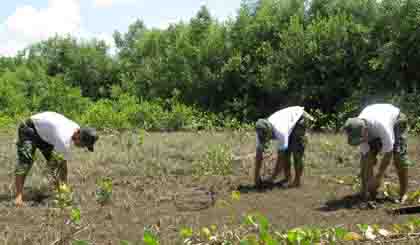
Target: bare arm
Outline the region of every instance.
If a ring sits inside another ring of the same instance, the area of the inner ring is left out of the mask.
[[[376,192],[377,188],[381,185],[385,172],[391,161],[392,155],[394,153],[390,152],[386,152],[388,153],[385,153],[382,159],[374,182],[372,187],[371,188],[371,192]]]

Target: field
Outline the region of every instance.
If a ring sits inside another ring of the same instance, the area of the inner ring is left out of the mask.
[[[302,187],[287,189],[279,185],[257,191],[253,186],[253,156],[255,144],[254,132],[175,132],[173,133],[118,134],[108,133],[103,135],[97,145],[94,154],[75,149],[74,158],[69,164],[69,183],[74,193],[75,205],[81,209],[80,230],[71,237],[88,241],[92,244],[120,244],[121,239],[136,243],[142,241],[145,228],[154,231],[161,244],[178,244],[183,241],[179,233],[186,227],[198,232],[202,227],[211,227],[219,232],[233,230],[241,225],[244,216],[257,212],[265,216],[275,230],[283,231],[302,226],[327,227],[341,227],[351,231],[358,231],[358,224],[376,224],[391,231],[394,225],[406,222],[415,215],[389,215],[386,210],[397,205],[380,194],[374,208],[367,208],[360,204],[353,195],[357,189],[356,179],[359,169],[359,157],[357,149],[347,145],[342,135],[322,134],[313,133],[309,135],[309,144],[306,151],[305,170]],[[25,185],[26,206],[17,210],[13,205],[14,185],[13,171],[16,155],[13,134],[1,135],[0,160],[0,244],[57,244],[61,235],[71,232],[65,222],[65,215],[55,208],[43,174],[44,157],[39,156]],[[98,185],[97,181],[105,177],[112,178],[112,194],[108,203],[100,206],[95,196]],[[415,192],[419,186],[420,172],[418,163],[410,172],[409,192]],[[414,135],[409,142],[409,154],[411,159],[418,162],[420,157]],[[392,166],[387,171],[386,181],[397,184],[398,180]],[[267,160],[263,169],[266,177],[274,166]],[[237,196],[232,201],[232,193]]]

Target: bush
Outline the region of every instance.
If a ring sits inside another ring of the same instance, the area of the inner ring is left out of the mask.
[[[417,134],[420,133],[420,106],[419,108],[420,100],[420,95],[415,93],[410,93],[412,94],[407,94],[400,96],[399,101],[400,99],[399,105],[402,112],[406,114],[408,118],[409,122],[410,131]]]
[[[0,113],[2,112],[6,115],[10,117],[14,117],[26,110],[27,110],[27,101],[25,96],[24,83],[19,80],[16,73],[12,72],[5,72],[0,78]]]
[[[87,112],[82,116],[82,120],[85,124],[101,129],[111,128],[120,129],[130,128],[128,119],[124,117],[119,113],[114,110],[114,102],[110,100],[106,99],[102,99],[97,102],[87,110]]]
[[[10,130],[14,127],[15,123],[15,120],[10,117],[9,116],[0,114],[0,130],[6,130],[6,131]]]
[[[200,113],[193,108],[183,104],[176,102],[172,105],[171,111],[167,112],[166,128],[174,130],[183,129],[190,127],[192,126],[194,116],[195,118]]]
[[[164,115],[165,113],[161,104],[157,101],[143,101],[139,103],[139,108],[137,116],[137,120],[138,126],[147,130],[154,129],[159,129],[163,127],[164,123],[163,124]]]
[[[67,85],[60,79],[51,79],[48,83],[43,93],[39,93],[33,102],[34,102],[33,106],[35,111],[55,111],[65,115],[75,120],[81,119],[82,115],[90,106],[92,102],[87,97],[82,97],[80,89],[71,87]]]

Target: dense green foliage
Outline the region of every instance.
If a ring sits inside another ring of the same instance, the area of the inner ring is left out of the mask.
[[[268,0],[250,1],[244,0],[236,17],[222,23],[214,19],[206,7],[202,7],[190,21],[174,24],[165,29],[151,29],[146,27],[141,20],[134,22],[125,33],[115,32],[116,54],[110,56],[109,49],[102,40],[78,40],[70,36],[58,36],[30,46],[12,58],[0,57],[0,126],[9,124],[24,116],[37,111],[54,110],[70,116],[82,122],[101,127],[127,128],[140,126],[149,129],[162,129],[201,128],[222,126],[226,123],[251,122],[260,117],[265,117],[276,110],[289,105],[303,105],[319,118],[316,128],[338,129],[345,118],[357,114],[365,104],[376,102],[391,102],[402,108],[409,115],[413,129],[420,132],[420,98],[417,94],[420,72],[417,66],[420,61],[420,50],[417,46],[420,40],[420,0],[311,0]]]

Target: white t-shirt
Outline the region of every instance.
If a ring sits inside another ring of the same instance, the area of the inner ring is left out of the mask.
[[[62,154],[65,160],[70,160],[70,149],[74,132],[80,128],[78,124],[70,120],[64,116],[55,112],[44,112],[31,116],[31,120],[32,120],[39,136],[45,141],[53,146],[57,152]]]
[[[288,149],[289,143],[289,137],[295,125],[302,115],[304,111],[304,107],[296,106],[292,106],[278,111],[271,115],[267,120],[272,124],[274,128],[273,139],[278,141],[278,150],[284,150]],[[257,138],[257,148],[261,147],[258,137]]]
[[[400,113],[400,109],[390,104],[374,104],[365,107],[358,117],[366,120],[368,129],[368,135],[369,141],[376,138],[380,138],[382,145],[382,153],[392,152],[395,140],[394,133],[394,126]],[[361,144],[360,149],[363,154],[366,154],[370,150],[369,144],[365,142]]]

